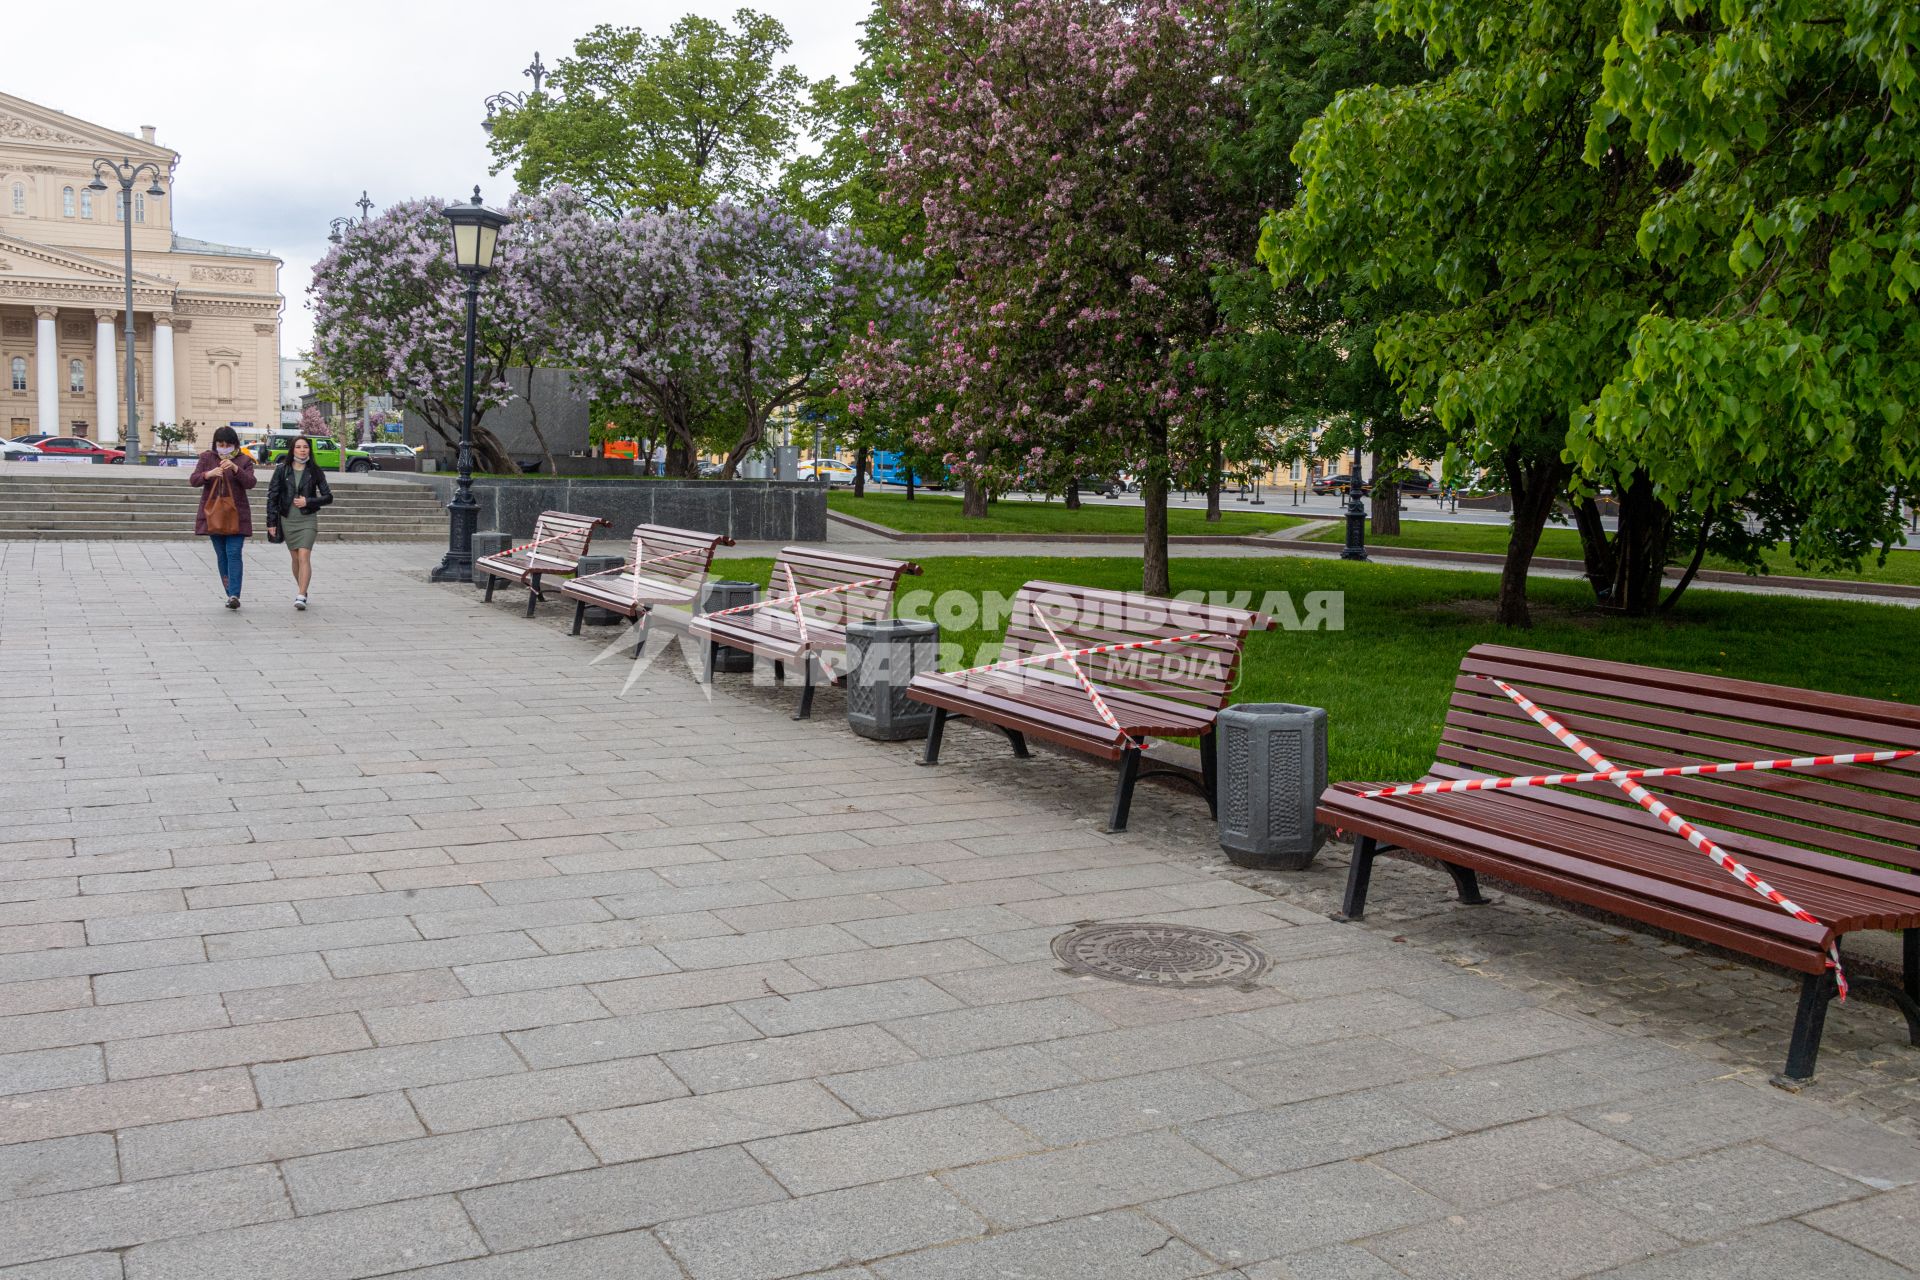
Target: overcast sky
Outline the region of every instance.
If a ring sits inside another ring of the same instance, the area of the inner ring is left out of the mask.
[[[166,3],[95,0],[79,11],[58,3],[11,5],[1,90],[117,130],[157,125],[157,141],[181,153],[174,198],[175,229],[181,235],[269,250],[284,260],[280,285],[287,301],[281,351],[290,357],[311,344],[305,291],[334,216],[352,215],[363,188],[379,208],[408,197],[466,195],[477,181],[488,204],[505,204],[511,176],[488,174],[482,101],[495,91],[530,89],[522,73],[536,50],[549,67],[598,22],[637,26],[660,35],[685,11],[726,19],[739,5],[699,0],[636,7],[567,0],[455,4],[440,0],[334,0],[323,6],[282,8],[237,0],[176,0]],[[851,71],[865,0],[758,0],[753,6],[782,20],[793,39],[789,58],[809,78]]]

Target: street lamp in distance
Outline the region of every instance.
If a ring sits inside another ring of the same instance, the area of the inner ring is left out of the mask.
[[[463,369],[463,407],[457,462],[459,476],[454,497],[447,507],[450,515],[449,548],[442,562],[431,572],[430,581],[472,581],[472,541],[477,521],[477,503],[472,494],[472,459],[471,436],[473,422],[477,301],[480,284],[493,267],[499,232],[512,221],[507,214],[484,207],[477,185],[470,203],[452,203],[442,212],[452,225],[455,266],[466,282],[466,320]]]
[[[1345,560],[1368,560],[1365,545],[1365,526],[1367,519],[1367,509],[1364,494],[1363,457],[1360,445],[1356,443],[1347,493],[1346,520],[1346,540],[1340,557]]]
[[[159,199],[165,194],[160,185],[161,170],[154,162],[146,161],[136,165],[129,159],[96,158],[93,162],[94,177],[87,190],[104,193],[109,189],[103,173],[112,172],[122,190],[120,211],[124,229],[124,277],[125,281],[124,336],[125,366],[122,390],[126,400],[126,421],[122,445],[127,462],[137,464],[142,460],[138,430],[134,336],[132,229],[135,219],[134,185],[143,173],[150,175],[151,181],[144,194]]]

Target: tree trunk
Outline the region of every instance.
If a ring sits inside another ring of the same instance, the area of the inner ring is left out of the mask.
[[[1531,616],[1526,596],[1528,571],[1542,532],[1572,468],[1556,455],[1529,458],[1510,448],[1505,460],[1512,510],[1512,522],[1509,544],[1502,570],[1496,620],[1502,626],[1523,629],[1531,628]]]
[[[1394,476],[1397,469],[1397,458],[1392,464],[1382,457],[1376,463],[1371,496],[1370,532],[1375,535],[1398,536],[1401,532],[1401,492]]]
[[[665,458],[665,474],[670,477],[685,478],[695,474],[693,451],[691,440],[676,433],[669,438]]]
[[[869,454],[868,446],[862,445],[856,448],[854,465],[855,475],[853,486],[853,496],[857,499],[865,497],[865,485]]]
[[[970,479],[964,484],[962,518],[975,519],[984,519],[988,513],[988,489],[978,482]]]
[[[1602,603],[1632,616],[1650,616],[1658,609],[1672,522],[1671,513],[1656,495],[1649,474],[1637,470],[1625,492],[1618,495],[1619,511],[1618,526],[1613,543],[1614,573]]]
[[[910,501],[914,500],[916,491],[916,475],[913,466],[909,463],[906,467],[906,499]]]
[[[1604,528],[1602,513],[1593,497],[1585,497],[1574,509],[1575,524],[1581,540],[1585,574],[1600,600],[1604,604],[1614,576],[1614,549]]]
[[[1168,554],[1168,505],[1169,487],[1167,434],[1165,424],[1157,422],[1147,427],[1145,456],[1139,471],[1144,511],[1142,556],[1142,590],[1148,594],[1166,596],[1171,594],[1170,569]]]
[[[1076,511],[1080,509],[1082,505],[1079,488],[1078,477],[1069,480],[1066,491],[1064,504],[1066,509]]]
[[[1224,443],[1216,438],[1210,445],[1208,465],[1207,500],[1205,519],[1207,523],[1217,523],[1222,520],[1221,497],[1224,480]]]
[[[1670,613],[1694,579],[1701,566],[1707,551],[1715,518],[1709,515],[1702,522],[1697,534],[1696,545],[1691,559],[1682,576],[1658,606],[1659,613]]]
[[[525,373],[525,388],[518,393],[528,406],[528,418],[529,426],[536,439],[542,455],[547,474],[552,475],[557,474],[558,466],[550,446],[539,425],[538,408],[531,396],[533,372],[532,368],[526,368]]]

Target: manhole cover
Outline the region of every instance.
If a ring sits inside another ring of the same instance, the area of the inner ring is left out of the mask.
[[[1053,953],[1068,970],[1144,986],[1206,987],[1251,981],[1268,970],[1269,958],[1257,948],[1229,935],[1190,926],[1136,922],[1088,925],[1059,935],[1052,942]]]

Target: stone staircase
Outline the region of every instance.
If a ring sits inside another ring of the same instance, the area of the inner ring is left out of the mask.
[[[27,462],[0,467],[0,540],[144,540],[192,538],[200,491],[188,485],[185,470],[110,466],[43,468]],[[336,499],[320,516],[321,541],[383,542],[445,539],[448,519],[441,499],[431,485],[385,477],[373,478],[328,476]],[[263,511],[268,472],[262,470],[258,486],[251,492],[256,539],[265,541]]]

